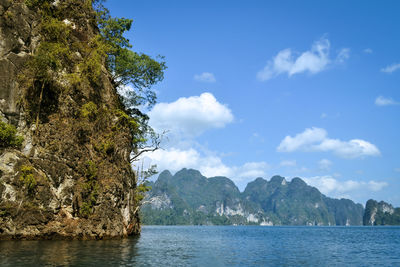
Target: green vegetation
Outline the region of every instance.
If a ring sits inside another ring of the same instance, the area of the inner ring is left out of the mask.
[[[115,89],[119,94],[121,107],[117,115],[127,122],[125,126],[131,130],[132,138],[132,161],[138,160],[142,153],[158,149],[162,136],[156,133],[148,124],[149,117],[137,108],[140,105],[151,107],[156,103],[156,96],[151,87],[158,82],[162,81],[166,67],[162,57],[154,59],[147,55],[131,51],[132,46],[129,41],[123,34],[132,27],[132,20],[124,18],[117,18],[111,17],[110,12],[102,4],[101,0],[94,1],[84,0],[79,2],[71,0],[60,1],[55,8],[51,0],[26,0],[26,5],[41,15],[40,31],[42,39],[20,79],[26,90],[25,96],[22,102],[33,120],[34,117],[38,128],[40,120],[47,113],[42,109],[55,103],[43,103],[44,99],[56,101],[57,96],[52,99],[49,95],[57,95],[72,88],[77,86],[96,89],[102,86],[102,65],[105,65],[110,75]],[[82,19],[88,16],[84,12],[93,12],[90,23],[98,25],[100,31],[92,35],[85,41],[80,40],[79,33],[74,30],[77,22],[87,23]],[[81,116],[94,121],[97,108],[93,102],[89,101],[82,108]],[[129,90],[120,90],[123,88],[132,88]],[[65,23],[65,18],[71,21]]]
[[[367,201],[363,221],[364,225],[400,225],[400,208],[395,208],[391,205],[383,201],[378,202],[371,199]]]
[[[99,144],[96,144],[95,147],[94,147],[96,151],[100,152],[105,155],[111,155],[115,150],[115,143],[111,141],[107,140]]]
[[[4,17],[5,21],[6,24],[10,26],[15,22],[15,18],[16,18],[15,14],[13,13],[9,10],[7,10],[2,16]]]
[[[37,186],[37,182],[33,174],[33,168],[30,166],[23,165],[20,170],[21,174],[20,175],[20,181],[24,183],[23,184],[25,188],[28,192],[28,195],[33,195]]]
[[[78,120],[76,134],[79,144],[91,143],[97,152],[109,156],[115,154],[116,138],[121,136],[129,138],[131,154],[130,162],[136,161],[145,152],[159,149],[162,135],[157,134],[148,124],[149,118],[139,106],[152,107],[156,102],[155,92],[151,89],[153,85],[163,80],[164,71],[166,67],[162,57],[153,58],[149,56],[132,50],[132,46],[124,34],[132,27],[132,20],[124,18],[114,18],[102,4],[103,0],[70,0],[58,1],[56,6],[52,0],[25,0],[26,5],[40,17],[39,30],[40,38],[39,43],[19,77],[19,81],[24,91],[19,102],[27,113],[29,123],[35,123],[37,134],[41,125],[50,120],[50,115],[56,112],[60,100],[64,96],[72,96],[75,103],[81,104],[80,109],[71,104],[72,111]],[[84,179],[82,186],[82,204],[80,208],[80,216],[87,217],[93,213],[99,188],[97,168],[93,161],[88,161],[85,166]],[[110,85],[118,95],[117,102],[106,107],[97,105],[100,101],[103,93],[101,90]],[[138,181],[136,201],[140,203],[149,188],[145,181]],[[104,132],[95,136],[91,133],[108,126],[112,127],[112,132]],[[83,93],[75,98],[72,93],[78,90]],[[108,72],[104,74],[104,66]]]
[[[149,169],[145,170],[144,171],[143,164],[142,163],[141,171],[139,168],[136,173],[137,181],[137,185],[136,189],[135,200],[137,203],[141,203],[143,200],[145,196],[146,192],[150,191],[153,187],[149,185],[148,178],[157,174],[156,165],[152,165]]]
[[[1,121],[0,122],[0,149],[9,147],[14,148],[20,148],[24,140],[23,136],[19,136],[18,137],[16,128],[13,125],[5,123]]]
[[[233,182],[225,177],[215,177],[207,178],[201,175],[197,170],[183,169],[172,176],[170,172],[165,171],[160,174],[156,182],[152,184],[152,188],[144,202],[142,210],[142,223],[147,224],[184,224],[205,225],[209,224],[220,225],[234,224],[243,225],[259,224],[264,221],[278,225],[345,225],[349,222],[352,226],[362,224],[363,206],[350,200],[342,199],[332,199],[324,196],[315,188],[308,185],[299,178],[295,178],[290,182],[279,176],[275,176],[269,181],[259,178],[248,184],[244,192],[240,192]],[[154,198],[158,201],[150,202],[148,198]]]
[[[94,121],[96,118],[98,111],[97,105],[91,101],[89,101],[89,102],[83,105],[81,109],[81,116],[84,118],[88,118],[92,121]]]
[[[98,169],[96,165],[93,161],[87,161],[85,165],[84,176],[85,174],[85,181],[82,185],[82,198],[83,202],[80,208],[80,215],[85,218],[88,218],[93,212],[93,208],[97,201],[99,186],[97,178]]]
[[[150,90],[151,86],[158,82],[162,81],[163,77],[163,72],[166,67],[162,57],[160,61],[155,60],[147,55],[134,52],[130,49],[132,46],[129,41],[123,36],[124,32],[129,31],[133,20],[124,18],[115,18],[111,17],[109,11],[100,3],[95,6],[99,16],[98,22],[102,38],[108,49],[106,52],[107,56],[107,66],[112,76],[115,86],[120,87],[129,84],[136,90],[132,90],[123,95],[123,99],[126,107],[142,105],[154,105],[156,98],[154,91]]]
[[[137,108],[139,105],[146,106],[150,108],[156,103],[156,96],[154,92],[151,88],[154,84],[163,80],[164,70],[167,68],[161,56],[156,60],[147,55],[135,52],[131,50],[132,46],[127,38],[124,37],[124,33],[130,30],[132,24],[132,20],[124,18],[115,18],[111,17],[109,11],[102,5],[102,1],[98,1],[94,3],[98,16],[98,23],[100,30],[100,34],[107,50],[105,51],[107,67],[112,77],[113,84],[120,93],[120,98],[124,111],[118,111],[120,119],[124,119],[131,131],[133,137],[132,142],[132,149],[133,155],[131,162],[137,160],[142,153],[158,149],[161,141],[161,135],[155,133],[154,131],[148,124],[149,117]],[[118,90],[123,88],[133,88],[133,90]],[[131,87],[123,87],[129,85]]]

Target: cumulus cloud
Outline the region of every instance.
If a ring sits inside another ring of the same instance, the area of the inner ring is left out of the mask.
[[[157,103],[149,113],[150,121],[150,125],[159,131],[167,130],[176,135],[182,135],[188,137],[193,137],[199,135],[208,129],[217,128],[221,128],[233,121],[234,117],[230,109],[226,105],[219,103],[211,93],[204,93],[199,96],[183,97],[171,103]]]
[[[257,177],[266,175],[266,171],[271,167],[265,162],[248,162],[238,166],[227,166],[219,156],[215,155],[202,153],[193,148],[186,149],[170,148],[163,150],[158,150],[152,153],[147,154],[146,157],[150,160],[150,164],[157,164],[158,170],[162,171],[166,169],[175,172],[183,168],[191,168],[199,170],[205,177],[218,176],[225,176],[231,178],[233,181],[238,182],[255,179]]]
[[[325,38],[321,38],[312,45],[311,49],[300,54],[295,53],[289,48],[281,51],[271,60],[267,64],[262,70],[257,73],[258,80],[265,81],[275,77],[281,74],[287,73],[289,77],[295,74],[306,72],[313,74],[323,71],[332,61],[329,56],[330,48],[330,44],[329,40]],[[349,57],[349,49],[345,48],[340,50],[335,61],[342,63]]]
[[[194,75],[194,79],[197,81],[209,83],[213,83],[216,82],[216,79],[213,73],[206,72],[202,72],[204,73]]]
[[[392,73],[397,70],[400,69],[400,63],[394,63],[386,67],[381,69],[381,72],[390,73]]]
[[[318,162],[319,168],[319,169],[327,171],[325,170],[329,170],[332,164],[332,162],[330,160],[326,159],[322,159]]]
[[[240,186],[240,183],[257,177],[265,175],[269,165],[265,162],[248,162],[241,165],[226,165],[222,159],[222,154],[208,150],[194,140],[200,135],[200,134],[209,129],[221,128],[232,122],[234,118],[230,109],[226,105],[219,103],[211,93],[204,93],[199,96],[183,97],[173,102],[167,103],[157,103],[149,113],[150,121],[150,125],[158,131],[168,130],[168,139],[172,138],[174,142],[161,144],[163,148],[150,153],[146,153],[143,160],[147,166],[156,164],[159,171],[168,170],[175,172],[183,168],[191,168],[199,170],[205,177],[216,176],[225,176],[230,178]]]
[[[177,171],[183,168],[192,168],[200,170],[204,175],[218,175],[225,176],[230,174],[230,169],[223,163],[219,157],[211,155],[206,156],[201,154],[200,152],[193,148],[186,149],[172,148],[166,149],[161,149],[147,155],[146,156],[151,160],[152,164],[157,164],[159,170],[167,169],[173,172]]]
[[[381,190],[389,184],[385,182],[379,182],[371,180],[367,182],[361,181],[348,180],[344,181],[340,181],[336,179],[331,176],[314,176],[316,177],[304,178],[304,180],[306,183],[319,189],[322,193],[330,196],[339,197],[349,193],[353,193],[356,191],[369,191],[376,192]]]
[[[375,100],[375,105],[380,106],[398,105],[400,104],[400,103],[396,101],[391,98],[387,98],[382,96],[378,96]]]
[[[311,151],[315,151],[332,152],[337,155],[344,158],[356,158],[368,156],[376,156],[380,155],[379,149],[374,145],[366,141],[359,139],[353,139],[349,141],[342,141],[338,139],[334,139],[328,138],[327,132],[325,129],[313,127],[314,128],[307,128],[304,132],[300,133],[293,137],[287,136],[283,139],[277,149],[278,152]]]

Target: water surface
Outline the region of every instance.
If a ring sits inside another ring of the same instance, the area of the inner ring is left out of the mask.
[[[141,237],[121,240],[97,241],[0,241],[0,266],[156,266],[335,266],[400,266],[400,227],[293,227],[229,226],[144,226]]]

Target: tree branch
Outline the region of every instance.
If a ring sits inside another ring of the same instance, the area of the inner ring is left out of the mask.
[[[149,152],[153,152],[157,150],[161,147],[161,143],[163,139],[163,136],[168,132],[164,130],[162,134],[157,134],[152,140],[152,144],[147,146],[142,147],[137,153],[130,158],[130,161],[131,163],[140,159],[138,158],[144,153]]]

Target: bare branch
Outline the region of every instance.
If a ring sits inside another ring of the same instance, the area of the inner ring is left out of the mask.
[[[130,158],[130,162],[138,161],[140,156],[144,153],[151,152],[153,152],[161,148],[161,144],[163,140],[163,138],[168,131],[163,131],[163,133],[154,135],[152,138],[152,144],[147,146],[142,147],[139,151],[138,151]]]

